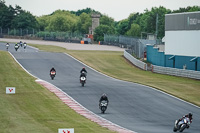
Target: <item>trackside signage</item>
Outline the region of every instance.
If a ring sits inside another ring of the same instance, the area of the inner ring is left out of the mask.
[[[58,133],[74,133],[74,129],[72,128],[70,129],[58,129]]]
[[[15,94],[15,87],[6,87],[6,94]]]

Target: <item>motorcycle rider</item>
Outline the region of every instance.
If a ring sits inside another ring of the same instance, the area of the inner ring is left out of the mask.
[[[183,117],[178,120],[177,124],[185,118],[187,118],[185,117],[189,118],[191,124],[192,122],[193,117],[192,119],[193,114],[191,113],[189,113],[183,116]],[[189,125],[186,127],[189,128]]]
[[[6,43],[6,45],[7,51],[9,46],[10,46],[9,43]]]
[[[19,46],[19,44],[17,42],[14,47],[16,51],[18,50]]]
[[[100,105],[103,100],[107,101],[108,104],[109,102],[108,98],[106,94],[107,93],[103,93],[99,101],[99,108],[100,106]]]
[[[19,43],[22,48],[23,44],[21,40]]]
[[[81,75],[80,73],[80,79],[82,76],[86,77],[87,72],[85,68],[83,67],[81,71],[80,70]],[[84,73],[83,74],[83,72],[84,72]]]

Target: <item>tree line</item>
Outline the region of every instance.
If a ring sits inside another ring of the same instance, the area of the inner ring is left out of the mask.
[[[20,6],[16,5],[15,7],[10,6],[12,5],[7,6],[4,0],[0,0],[0,28],[10,28],[33,29],[38,29],[39,31],[58,32],[68,32],[77,33],[88,34],[89,30],[92,25],[91,14],[96,13],[100,14],[100,25],[96,28],[94,32],[95,32],[94,37],[95,41],[103,41],[104,34],[123,35],[134,37],[140,37],[142,33],[147,33],[156,34],[156,20],[158,15],[157,23],[158,23],[157,37],[160,38],[164,37],[165,27],[165,14],[188,12],[200,11],[200,6],[195,6],[191,7],[189,6],[185,8],[181,8],[172,11],[162,6],[158,7],[152,7],[150,11],[146,9],[143,13],[135,12],[137,13],[131,13],[128,18],[120,21],[116,21],[112,18],[107,15],[101,13],[90,8],[88,8],[76,11],[57,10],[52,13],[48,15],[38,16],[33,15],[28,11],[23,10]]]

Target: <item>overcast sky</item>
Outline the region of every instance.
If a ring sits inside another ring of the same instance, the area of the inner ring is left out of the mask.
[[[194,6],[200,6],[200,0],[5,0],[7,6],[8,5],[12,5],[14,8],[16,4],[17,5],[21,6],[23,10],[29,11],[34,15],[38,16],[51,14],[54,11],[59,9],[63,10],[76,11],[82,9],[84,9],[88,7],[107,15],[110,17],[114,18],[115,22],[123,19],[128,18],[129,15],[134,12],[138,12],[143,13],[145,9],[151,10],[152,7],[156,7],[163,6],[168,9],[175,10],[179,9],[181,7]]]

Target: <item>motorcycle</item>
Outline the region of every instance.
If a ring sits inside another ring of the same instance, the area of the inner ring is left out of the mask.
[[[14,46],[16,51],[17,51],[19,47],[20,46],[16,45]]]
[[[51,71],[50,74],[51,79],[53,80],[55,78],[56,72],[55,71]]]
[[[10,44],[6,44],[6,49],[8,52],[9,45]]]
[[[80,78],[80,82],[82,86],[83,88],[86,80],[86,77],[85,76],[81,76]]]
[[[103,113],[104,114],[107,108],[108,104],[109,103],[105,100],[103,100],[102,102],[101,100],[100,107],[101,113]]]
[[[184,128],[188,128],[190,125],[191,124],[189,118],[185,117],[185,118],[178,122],[178,120],[175,121],[175,123],[173,131],[175,132],[180,131],[178,132],[182,132],[186,129]]]
[[[80,82],[82,86],[83,88],[86,82],[86,73],[84,72],[82,72],[80,78]]]
[[[28,44],[24,43],[24,49],[26,49],[27,45]]]

